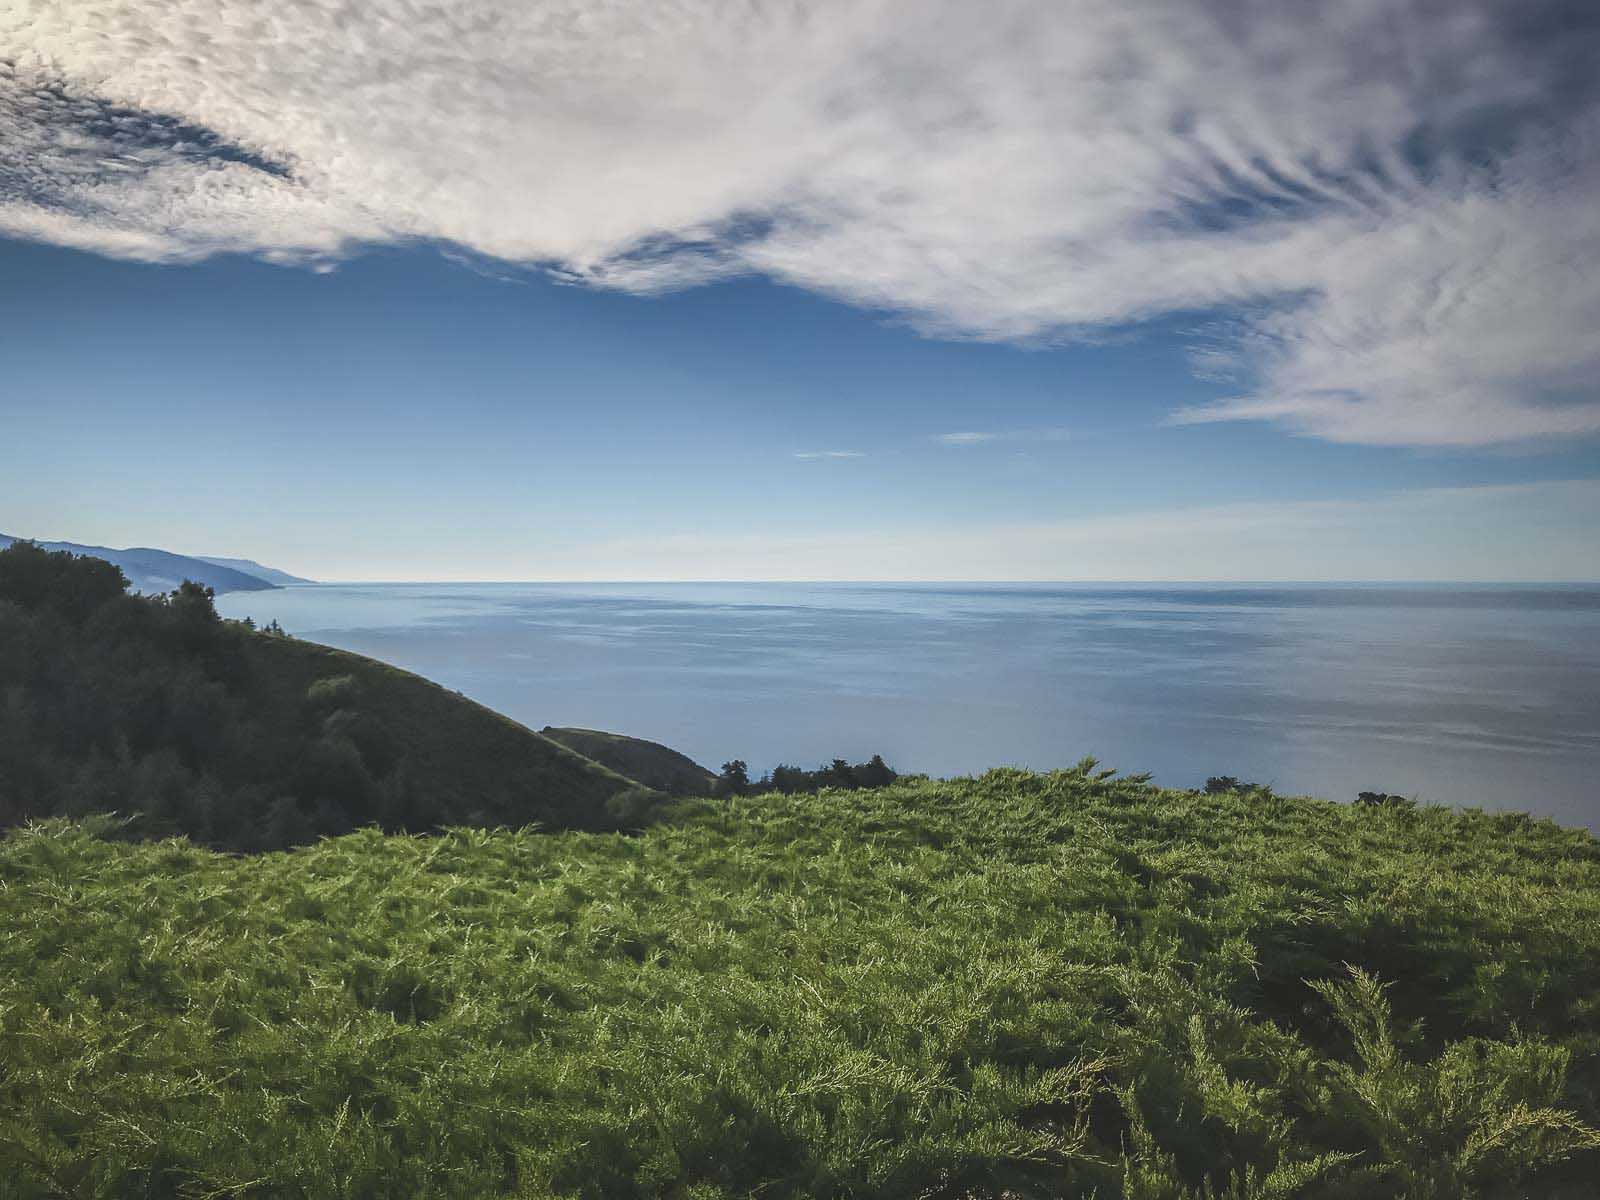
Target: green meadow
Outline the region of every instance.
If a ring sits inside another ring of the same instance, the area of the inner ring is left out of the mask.
[[[13,828],[0,845],[0,1185],[7,1197],[1070,1197],[1593,1197],[1600,1157],[1600,846],[1591,835],[1514,815],[1161,790],[1083,766],[1045,776],[1006,770],[948,783],[913,778],[879,790],[678,802],[638,834],[454,829],[426,837],[359,831],[288,851],[236,857],[179,840],[129,842],[105,816]]]

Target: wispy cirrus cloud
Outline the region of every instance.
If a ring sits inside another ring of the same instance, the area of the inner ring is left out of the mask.
[[[1600,17],[1576,0],[1354,0],[1310,9],[1263,0],[925,1],[913,22],[893,0],[689,0],[609,7],[580,0],[366,0],[32,0],[0,13],[0,232],[129,257],[179,261],[232,250],[290,262],[331,263],[369,243],[423,238],[596,286],[655,292],[751,272],[901,316],[932,336],[1027,342],[1067,339],[1173,312],[1214,314],[1203,370],[1233,382],[1234,398],[1178,415],[1182,421],[1263,420],[1318,437],[1363,443],[1468,445],[1600,433],[1600,85]]]
[[[944,446],[959,448],[980,446],[997,442],[1054,442],[1067,440],[1071,434],[1067,429],[1056,427],[1050,428],[971,431],[958,431],[934,435],[932,440]]]
[[[818,451],[795,451],[793,457],[800,460],[823,460],[856,459],[866,457],[865,452],[853,450],[822,450]]]

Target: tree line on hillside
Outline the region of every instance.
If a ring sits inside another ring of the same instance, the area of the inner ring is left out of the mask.
[[[275,624],[266,630],[218,616],[212,590],[189,581],[168,595],[129,595],[123,571],[108,562],[18,542],[0,553],[0,828],[37,818],[111,812],[131,819],[130,833],[141,836],[186,835],[199,843],[236,852],[279,849],[373,825],[388,831],[426,831],[450,824],[548,824],[609,829],[625,823],[607,804],[628,782],[426,682],[361,659],[288,639]]]
[[[813,793],[826,789],[849,790],[883,787],[893,783],[899,776],[878,754],[865,762],[853,764],[842,758],[835,758],[830,763],[809,771],[796,766],[780,764],[758,779],[751,780],[747,763],[737,759],[724,763],[713,787],[713,795],[723,797],[777,792],[786,794]]]
[[[243,781],[248,775],[286,785],[270,760],[297,761],[301,781],[367,773],[358,756],[269,737],[243,701],[254,691],[238,643],[251,632],[218,618],[210,590],[188,581],[168,596],[130,596],[122,570],[107,562],[19,542],[0,553],[0,824],[11,825],[30,818],[108,811],[135,814],[150,833],[189,832],[203,842],[230,849],[272,848],[309,840],[318,818],[289,799],[287,786],[257,790]],[[326,803],[348,787],[304,789]],[[356,781],[355,791],[366,791],[369,779]]]

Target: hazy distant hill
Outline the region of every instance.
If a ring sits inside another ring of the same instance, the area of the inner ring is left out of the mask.
[[[211,556],[194,556],[200,561],[245,573],[277,586],[309,585],[316,582],[259,563],[249,559]]]
[[[65,551],[110,562],[121,568],[135,591],[151,594],[171,592],[187,579],[211,588],[218,592],[262,590],[274,588],[277,584],[261,576],[210,560],[176,554],[158,549],[140,547],[120,549],[63,542],[41,542],[37,545],[46,550]],[[0,534],[0,551],[20,539]]]
[[[543,735],[615,771],[651,788],[678,795],[708,795],[716,777],[713,773],[686,756],[661,744],[624,735],[578,728],[546,727],[541,731]]]

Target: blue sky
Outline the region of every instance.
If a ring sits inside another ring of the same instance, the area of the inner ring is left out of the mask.
[[[686,3],[673,26],[644,12],[584,14],[615,29],[553,24],[563,4],[494,6],[493,35],[454,26],[444,54],[420,54],[415,20],[374,2],[357,53],[340,56],[334,6],[185,0],[189,26],[132,0],[83,16],[48,2],[18,28],[35,51],[1,70],[0,167],[1,531],[18,535],[251,557],[316,578],[1331,578],[1600,578],[1600,234],[1596,107],[1580,67],[1594,24],[1557,2],[1518,24],[1497,5],[1391,4],[1377,27],[1406,53],[1377,54],[1360,5],[1305,40],[1271,5],[1153,3],[1135,28],[1117,4],[1086,3],[1068,25],[1050,5],[1008,0],[978,20],[969,6],[935,4],[915,31],[879,4],[786,6]],[[227,31],[187,44],[194,21]]]
[[[672,557],[622,545],[608,558],[574,552],[575,546],[676,538],[693,575],[782,574],[751,542],[791,548],[799,574],[871,574],[870,551],[848,546],[862,536],[956,544],[1003,529],[1130,516],[1155,528],[1195,510],[1236,513],[1253,529],[1276,530],[1297,505],[1356,501],[1348,526],[1372,533],[1406,493],[1600,479],[1600,455],[1593,444],[1478,450],[1350,446],[1253,423],[1169,425],[1172,410],[1225,394],[1191,371],[1194,322],[1175,317],[1094,345],[1033,348],[931,339],[890,318],[761,281],[724,282],[667,297],[642,297],[553,283],[535,274],[507,283],[422,248],[373,252],[323,274],[231,256],[180,267],[121,262],[75,251],[11,242],[0,249],[4,278],[31,282],[3,292],[8,466],[0,490],[7,531],[115,545],[151,543],[196,553],[242,553],[324,578],[519,578],[672,575]],[[1017,555],[1016,577],[1104,577],[1100,563],[1065,554],[1041,531],[1038,556]],[[1252,563],[1237,533],[1211,532],[1219,578]],[[1407,547],[1387,545],[1370,562],[1379,577],[1410,577]],[[1555,523],[1572,495],[1535,487],[1528,498]],[[1451,540],[1491,556],[1510,553],[1481,526]],[[935,549],[915,577],[944,576]],[[1137,544],[1137,524],[1108,536]],[[827,539],[844,539],[830,571]],[[955,575],[972,555],[952,548]]]

